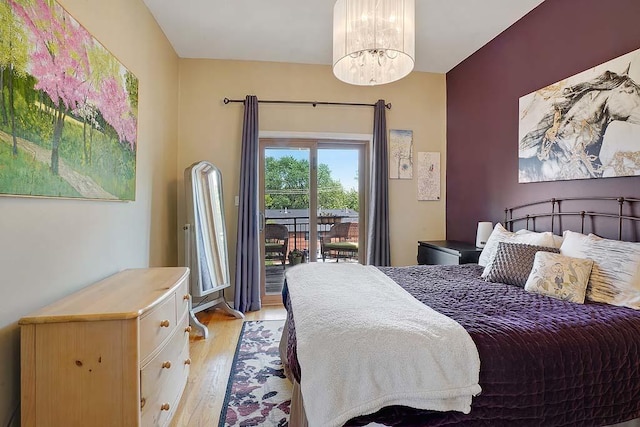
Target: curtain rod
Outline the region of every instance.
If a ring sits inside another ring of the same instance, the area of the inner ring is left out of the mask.
[[[356,103],[335,102],[317,101],[294,101],[272,100],[258,100],[259,103],[284,104],[297,104],[312,105],[314,108],[318,105],[330,105],[353,106],[363,106],[374,107],[376,104]],[[224,104],[235,103],[244,103],[245,100],[235,100],[227,98],[223,99]],[[385,104],[386,109],[391,109],[392,105],[391,103]]]

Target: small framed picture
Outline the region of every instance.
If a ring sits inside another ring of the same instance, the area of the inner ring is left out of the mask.
[[[413,179],[413,159],[412,155],[413,149],[413,132],[410,130],[395,130],[393,129],[389,131],[389,179]]]

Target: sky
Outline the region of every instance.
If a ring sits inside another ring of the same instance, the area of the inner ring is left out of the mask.
[[[356,178],[358,175],[358,154],[357,150],[343,149],[318,149],[318,164],[326,163],[331,171],[331,176],[335,179],[339,180],[345,190],[357,189],[358,183]],[[303,148],[299,148],[278,149],[268,148],[265,155],[268,157],[280,158],[286,156],[294,157],[296,159],[309,159],[309,149]]]

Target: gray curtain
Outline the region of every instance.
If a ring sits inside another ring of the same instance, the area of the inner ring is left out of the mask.
[[[388,161],[386,119],[386,110],[384,100],[378,100],[374,108],[373,141],[371,166],[369,218],[368,219],[367,264],[378,266],[390,266],[389,220],[388,179]]]
[[[261,308],[260,291],[259,221],[258,212],[258,161],[259,151],[258,100],[256,96],[248,95],[244,102],[244,115],[240,172],[239,205],[237,231],[235,284],[235,294],[234,298],[235,308],[242,312],[259,310]]]

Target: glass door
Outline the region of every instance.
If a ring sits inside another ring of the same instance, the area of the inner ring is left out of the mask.
[[[361,167],[365,162],[365,143],[354,144],[318,140],[260,139],[260,185],[262,265],[262,302],[267,304],[280,302],[285,273],[288,268],[304,262],[361,262],[364,258],[364,222],[360,207],[364,205],[364,172]]]
[[[263,267],[262,282],[262,301],[266,304],[280,302],[284,280],[284,275],[287,268],[303,262],[315,261],[316,247],[315,248],[316,230],[308,226],[315,218],[314,214],[316,207],[315,191],[311,191],[311,183],[315,181],[314,154],[314,143],[307,141],[278,141],[266,139],[260,141],[261,167],[260,173],[261,185],[260,199],[262,216],[261,238]]]
[[[360,207],[364,205],[364,174],[361,167],[364,163],[365,144],[333,143],[318,143],[317,152],[317,185],[318,213],[318,260],[322,262],[364,262],[364,238],[365,234],[364,219]]]

